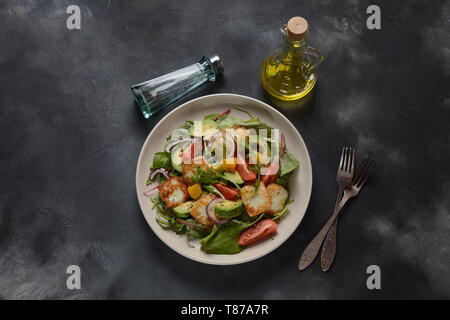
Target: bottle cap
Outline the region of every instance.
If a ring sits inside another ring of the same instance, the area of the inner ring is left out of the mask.
[[[308,22],[303,17],[295,16],[297,17],[293,17],[288,21],[287,26],[287,32],[290,39],[295,40],[299,40],[303,39],[306,35],[308,30]]]
[[[223,73],[224,69],[224,66],[222,61],[218,55],[211,55],[213,56],[209,56],[208,58],[213,66],[215,70],[216,74],[220,74]]]

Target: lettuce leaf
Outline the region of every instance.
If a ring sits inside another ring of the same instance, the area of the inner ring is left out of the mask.
[[[239,124],[242,120],[228,114],[226,115],[224,115],[217,120],[216,119],[216,123],[218,127],[220,130],[234,127]]]
[[[166,152],[156,152],[154,156],[152,165],[151,169],[153,169],[162,168],[167,170],[168,169],[172,166],[171,163],[171,158],[170,153]]]
[[[274,128],[271,127],[257,118],[252,118],[247,120],[238,122],[238,125],[249,129],[265,129],[269,130]]]

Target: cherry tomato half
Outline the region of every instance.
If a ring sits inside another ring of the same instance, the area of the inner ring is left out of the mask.
[[[242,246],[247,246],[260,240],[276,232],[277,228],[277,223],[270,219],[265,219],[258,222],[252,226],[245,230],[243,232],[239,237],[238,244]]]
[[[257,176],[255,172],[249,169],[247,163],[240,157],[238,157],[238,160],[236,165],[236,169],[241,177],[244,181],[250,181],[255,180]]]
[[[235,189],[224,184],[214,184],[214,185],[223,196],[228,200],[234,199],[238,194],[238,191]]]
[[[279,169],[279,165],[275,162],[273,162],[264,170],[262,171],[269,174],[265,175],[262,175],[261,180],[262,183],[267,186],[268,185],[275,182],[277,177],[277,173]]]
[[[277,177],[276,173],[275,175],[266,175],[262,176],[261,181],[265,186],[266,186],[272,183],[275,183]]]

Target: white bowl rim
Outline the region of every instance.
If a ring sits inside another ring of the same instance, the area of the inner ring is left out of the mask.
[[[136,174],[135,178],[136,184],[136,193],[141,211],[148,225],[156,236],[167,246],[177,253],[191,260],[206,264],[215,265],[232,265],[241,264],[256,260],[274,251],[287,241],[298,228],[306,213],[309,205],[312,191],[313,182],[312,167],[309,152],[303,139],[299,132],[287,117],[273,107],[266,103],[257,99],[244,95],[229,93],[219,93],[215,94],[206,95],[189,100],[177,107],[176,107],[162,118],[153,128],[148,135],[141,148],[136,167]],[[228,97],[235,97],[252,100],[258,104],[261,104],[268,108],[270,111],[275,113],[289,124],[293,128],[304,147],[306,152],[307,163],[301,163],[303,168],[306,164],[306,168],[310,173],[310,187],[307,194],[305,211],[297,226],[288,234],[284,240],[262,252],[250,257],[228,262],[216,262],[191,256],[181,250],[174,248],[159,237],[158,233],[154,231],[152,225],[143,210],[143,205],[139,196],[139,191],[138,178],[144,151],[152,135],[165,120],[172,114],[187,106],[187,105],[199,100],[211,98],[217,96]]]

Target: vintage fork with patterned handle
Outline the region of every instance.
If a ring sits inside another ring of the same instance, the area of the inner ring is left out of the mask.
[[[337,181],[339,186],[337,199],[336,204],[338,204],[342,196],[343,191],[345,187],[351,185],[353,176],[355,160],[355,149],[348,147],[344,147],[341,154],[340,162],[337,175]],[[317,255],[328,231],[332,223],[335,219],[339,212],[340,211],[336,211],[337,205],[335,207],[335,212],[333,215],[324,227],[309,244],[304,250],[300,258],[299,265],[299,270],[302,270],[306,268],[313,262]]]
[[[338,205],[340,210],[350,198],[356,197],[359,193],[366,181],[371,171],[375,165],[374,161],[368,158],[365,158],[360,165],[356,171],[352,183],[352,185],[344,190],[344,194],[341,200]],[[335,257],[336,247],[337,216],[332,224],[324,242],[321,253],[321,267],[324,272],[328,270],[331,266]]]

